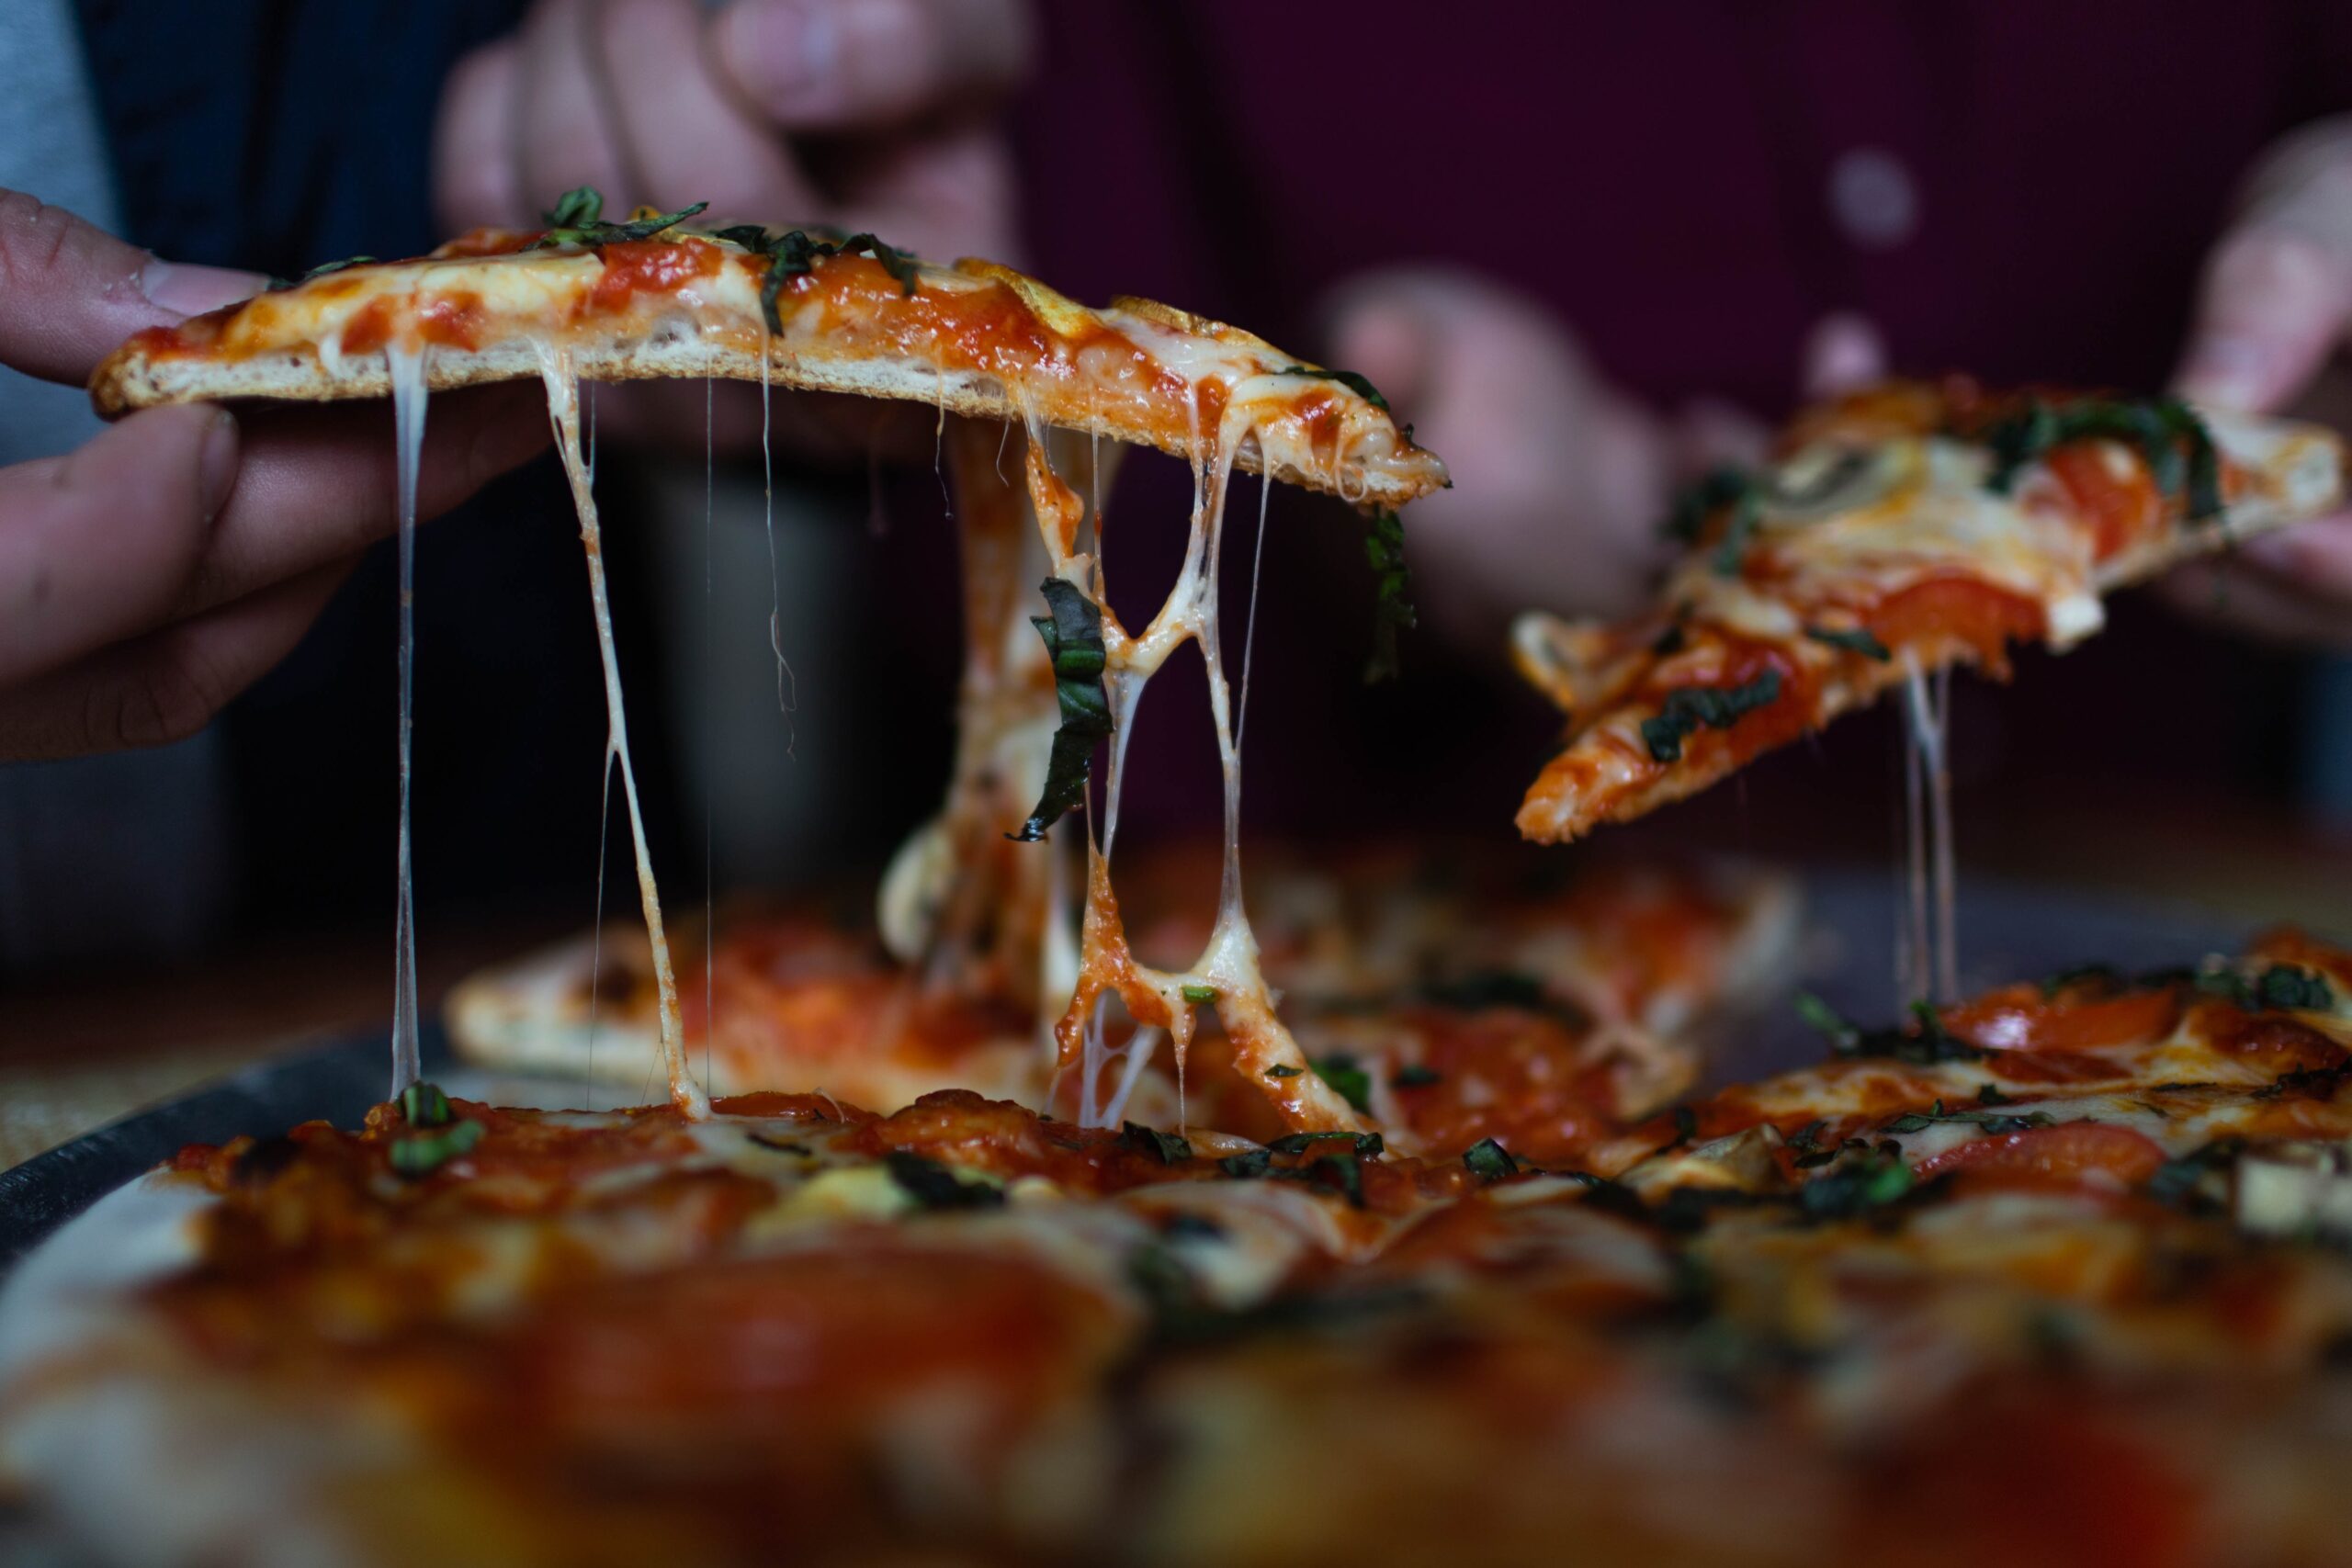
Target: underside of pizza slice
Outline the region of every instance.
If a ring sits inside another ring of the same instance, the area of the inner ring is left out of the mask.
[[[1668,525],[1687,547],[1648,613],[1621,624],[1575,623],[1532,612],[1513,627],[1514,656],[1522,672],[1569,716],[1567,741],[1530,787],[1516,820],[1525,838],[1560,843],[1681,798],[1897,686],[1958,663],[2006,677],[2010,645],[2035,641],[2062,651],[2102,626],[2101,595],[2255,534],[2325,514],[2343,501],[2345,455],[2334,434],[2314,426],[2196,412],[2180,403],[2040,393],[1992,395],[1958,377],[1937,383],[1888,383],[1805,412],[1781,439],[1777,459],[1761,473],[1714,472],[1683,498]]]

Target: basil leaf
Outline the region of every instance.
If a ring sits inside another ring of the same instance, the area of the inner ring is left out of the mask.
[[[447,1125],[453,1119],[452,1108],[444,1091],[429,1081],[418,1081],[404,1089],[399,1100],[403,1118],[412,1127],[429,1128]]]
[[[1360,1114],[1368,1112],[1372,1082],[1370,1074],[1360,1066],[1352,1055],[1337,1053],[1312,1060],[1311,1064],[1319,1078],[1343,1097]]]
[[[1735,578],[1740,575],[1741,568],[1751,537],[1761,518],[1762,497],[1759,490],[1750,485],[1733,502],[1729,519],[1713,558],[1713,570],[1719,577]]]
[[[1181,1135],[1168,1134],[1141,1123],[1127,1122],[1123,1124],[1119,1142],[1124,1145],[1154,1154],[1162,1165],[1173,1165],[1192,1159],[1193,1151],[1188,1140]]]
[[[582,227],[600,221],[604,201],[600,191],[594,186],[582,186],[569,190],[560,197],[555,208],[541,215],[550,229],[567,229]]]
[[[1394,413],[1388,401],[1367,378],[1358,373],[1342,369],[1316,368],[1294,364],[1273,373],[1282,376],[1292,376],[1331,380],[1351,389],[1385,413]]]
[[[1725,465],[1713,468],[1679,492],[1661,528],[1669,537],[1687,546],[1697,544],[1708,518],[1720,508],[1736,504],[1751,492],[1755,484],[1748,475],[1736,467]]]
[[[2326,1011],[2334,1008],[2334,994],[2328,983],[2319,976],[2301,969],[2285,965],[2274,965],[2266,970],[2255,983],[2255,993],[2263,1006],[2274,1009]]]
[[[1654,761],[1671,762],[1680,760],[1683,743],[1700,727],[1728,728],[1746,714],[1777,701],[1783,684],[1779,670],[1768,670],[1748,682],[1733,688],[1679,687],[1668,694],[1658,714],[1641,722],[1640,732]]]
[[[1898,1157],[1871,1154],[1858,1156],[1846,1165],[1810,1180],[1801,1191],[1801,1206],[1808,1215],[1824,1219],[1853,1217],[1898,1200],[1911,1190],[1915,1183],[1909,1166]]]
[[[1209,1004],[1216,1002],[1220,995],[1217,988],[1210,986],[1188,984],[1181,987],[1181,995],[1186,1002],[1195,1004]]]
[[[1265,1070],[1264,1076],[1270,1078],[1284,1079],[1300,1076],[1303,1069],[1284,1064],[1278,1064]]]
[[[1409,1089],[1433,1086],[1443,1081],[1443,1074],[1424,1065],[1416,1063],[1401,1065],[1391,1077],[1391,1086],[1396,1089]]]
[[[484,1124],[477,1121],[469,1120],[393,1140],[389,1148],[389,1157],[392,1169],[404,1178],[414,1179],[425,1176],[449,1160],[471,1150],[485,1134]]]
[[[1094,747],[1112,734],[1112,721],[1102,675],[1106,659],[1101,608],[1061,578],[1047,578],[1041,587],[1052,614],[1050,617],[1032,617],[1055,671],[1060,721],[1052,740],[1046,779],[1037,805],[1018,830],[1006,836],[1017,841],[1037,841],[1061,818],[1084,803]]]
[[[1450,980],[1428,982],[1419,988],[1422,998],[1433,1005],[1468,1012],[1507,1008],[1529,1011],[1544,1011],[1548,998],[1543,979],[1521,972],[1500,970],[1481,970]]]
[[[698,202],[673,212],[618,222],[603,220],[603,197],[594,186],[580,186],[564,194],[554,209],[542,214],[548,227],[524,249],[533,250],[569,245],[594,247],[618,243],[649,239],[707,209],[708,202]]]
[[[966,1181],[940,1162],[911,1151],[892,1148],[885,1156],[886,1167],[894,1182],[923,1209],[934,1212],[990,1209],[1003,1206],[1006,1200],[1002,1188],[985,1180]]]
[[[1363,673],[1368,684],[1394,678],[1400,671],[1398,646],[1400,633],[1417,626],[1417,614],[1410,599],[1410,578],[1405,557],[1401,516],[1391,509],[1376,508],[1372,512],[1364,542],[1366,557],[1374,575],[1375,594],[1373,648]]]
[[[1291,1134],[1276,1139],[1264,1146],[1276,1155],[1299,1155],[1313,1151],[1317,1145],[1336,1141],[1348,1141],[1357,1155],[1369,1156],[1377,1156],[1385,1152],[1385,1140],[1379,1133],[1358,1134],[1341,1131]]]
[[[1490,1182],[1519,1173],[1520,1167],[1516,1159],[1494,1137],[1487,1137],[1465,1150],[1462,1156],[1463,1165],[1474,1175]]]
[[[1217,1163],[1221,1171],[1227,1177],[1241,1179],[1258,1179],[1265,1175],[1272,1164],[1272,1151],[1263,1147],[1248,1150],[1243,1153],[1220,1158]]]
[[[356,266],[375,263],[377,258],[370,255],[356,255],[325,263],[313,267],[294,279],[270,278],[265,290],[272,292],[288,290],[319,277]]]
[[[1834,628],[1809,625],[1804,627],[1804,636],[1815,641],[1882,662],[1891,661],[1891,650],[1865,627]]]
[[[1351,1152],[1337,1152],[1319,1156],[1304,1167],[1272,1172],[1277,1178],[1332,1188],[1343,1195],[1351,1207],[1363,1208],[1362,1169],[1359,1156]]]

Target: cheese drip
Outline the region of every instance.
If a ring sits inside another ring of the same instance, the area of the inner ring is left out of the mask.
[[[1224,514],[1235,452],[1251,434],[1248,416],[1224,381],[1205,377],[1193,383],[1190,402],[1193,496],[1185,556],[1167,598],[1141,634],[1130,634],[1106,602],[1099,526],[1092,555],[1079,550],[1083,503],[1054,468],[1034,418],[1026,457],[1028,489],[1055,574],[1101,605],[1106,660],[1104,679],[1113,725],[1100,836],[1089,810],[1086,893],[1077,986],[1056,1030],[1057,1073],[1080,1072],[1081,1125],[1113,1124],[1162,1032],[1172,1042],[1182,1106],[1184,1062],[1202,1006],[1213,1007],[1242,1072],[1295,1130],[1358,1132],[1363,1125],[1348,1103],[1316,1075],[1274,1010],[1241,894],[1238,851],[1241,769],[1233,704],[1221,654],[1218,590]],[[1223,779],[1223,837],[1218,909],[1207,946],[1182,972],[1154,969],[1136,959],[1125,931],[1111,877],[1127,742],[1142,692],[1171,654],[1187,641],[1198,643],[1205,668]],[[1114,1055],[1104,1041],[1104,1013],[1112,997],[1117,997],[1136,1028],[1123,1055],[1122,1080],[1108,1100],[1097,1098]]]
[[[398,799],[395,988],[391,1041],[392,1066],[390,1098],[396,1100],[421,1077],[413,878],[411,803],[413,656],[413,583],[418,480],[428,395],[424,368],[429,347],[394,344],[386,349],[394,414],[397,475],[399,587],[398,619]]]
[[[588,570],[605,683],[609,724],[605,761],[607,770],[617,759],[629,818],[641,905],[650,943],[659,997],[661,1054],[673,1103],[689,1119],[701,1120],[711,1114],[708,1098],[688,1071],[676,984],[634,774],[601,552],[601,533],[590,474],[582,455],[577,380],[569,351],[542,343],[538,351],[557,443],[577,511]]]
[[[1950,795],[1951,776],[1948,751],[1951,668],[1939,668],[1931,678],[1906,653],[1905,700],[1905,852],[1907,898],[1897,955],[1897,987],[1901,1000],[1959,1001],[1956,913],[1956,864]]]

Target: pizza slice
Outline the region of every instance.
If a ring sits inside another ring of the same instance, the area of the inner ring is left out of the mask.
[[[1138,1026],[1160,1031],[1181,1055],[1204,998],[1220,996],[1228,1028],[1246,1018],[1252,1061],[1304,1065],[1264,987],[1231,868],[1211,952],[1182,971],[1145,971],[1125,951],[1109,872],[1126,721],[1153,672],[1188,641],[1204,653],[1226,777],[1227,865],[1238,869],[1238,750],[1221,650],[1216,580],[1228,480],[1239,470],[1332,493],[1367,512],[1385,636],[1409,618],[1396,507],[1447,482],[1363,378],[1313,365],[1240,330],[1136,298],[1091,310],[992,262],[928,265],[868,235],[746,225],[695,227],[702,207],[607,221],[594,190],[570,192],[537,231],[478,231],[415,261],[336,263],[229,309],[138,334],[97,368],[91,389],[102,412],[198,399],[392,397],[401,464],[404,671],[417,456],[431,391],[507,378],[540,378],[582,526],[610,714],[607,756],[620,771],[650,953],[659,1034],[671,1098],[695,1116],[708,1114],[708,1088],[695,1080],[633,773],[578,388],[582,378],[715,378],[922,402],[939,410],[944,463],[954,470],[969,582],[963,740],[939,839],[945,874],[907,877],[904,903],[933,913],[892,924],[924,978],[989,1001],[1052,997],[1048,970],[1079,992],[1054,1032],[1062,1066],[1100,1057],[1112,991]],[[1104,603],[1100,578],[1104,539],[1091,454],[1103,437],[1182,456],[1196,479],[1186,562],[1159,615],[1132,634]],[[1054,927],[1056,848],[1035,846],[1065,815],[1091,808],[1091,759],[1110,756],[1099,841],[1090,819],[1083,881],[1058,907],[1084,907],[1083,940],[1065,941]],[[400,962],[393,1037],[396,1089],[417,1075],[413,924],[407,889],[408,682],[402,678]],[[1345,1103],[1313,1084],[1270,1095],[1304,1126],[1353,1124]],[[1002,799],[1026,739],[1044,758],[1035,806],[1010,820]],[[1090,437],[1084,475],[1055,431]],[[1022,440],[1015,479],[1000,464],[1016,428]],[[1032,847],[1025,861],[1010,859],[1005,833]],[[1043,617],[1020,588],[1043,581]]]
[[[477,230],[414,260],[334,262],[238,305],[133,336],[93,373],[91,395],[105,415],[164,402],[252,398],[305,400],[388,397],[394,388],[389,350],[423,354],[425,390],[541,377],[543,350],[560,347],[581,380],[719,378],[923,403],[977,419],[1065,428],[1189,457],[1228,411],[1241,416],[1234,465],[1357,501],[1396,506],[1445,484],[1442,464],[1412,444],[1362,378],[1312,365],[1244,331],[1149,300],[1124,296],[1102,310],[1085,307],[1012,268],[979,259],[933,265],[865,234],[846,236],[820,228],[695,227],[704,207],[606,221],[596,192],[570,192],[541,231]]]
[[[1996,395],[1954,378],[1882,385],[1803,413],[1781,437],[1773,464],[1757,475],[1718,471],[1684,496],[1668,525],[1688,547],[1648,613],[1612,626],[1528,614],[1513,628],[1514,657],[1523,673],[1570,716],[1566,743],[1529,788],[1516,822],[1529,840],[1563,842],[1690,795],[1775,748],[1928,672],[1964,663],[2004,677],[2012,643],[2033,640],[2064,650],[2101,627],[2100,596],[2256,533],[2325,514],[2343,498],[2345,453],[2334,434],[2313,426],[2201,412],[2178,402],[2033,392]]]

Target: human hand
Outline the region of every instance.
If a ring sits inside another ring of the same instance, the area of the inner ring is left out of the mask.
[[[232,413],[214,405],[184,405],[137,412],[65,456],[0,468],[0,761],[49,758],[167,743],[191,735],[294,645],[366,546],[395,525],[390,417],[381,406]],[[127,335],[243,298],[265,281],[258,276],[164,263],[27,195],[0,189],[0,363],[46,379],[77,384]],[[463,412],[436,398],[421,472],[420,514],[444,512],[547,440],[547,422],[526,389],[461,393]]]
[[[2196,320],[2175,383],[2184,396],[2212,406],[2261,413],[2290,412],[2352,432],[2352,383],[2339,359],[2352,329],[2352,118],[2317,122],[2281,141],[2256,168],[2235,221],[2212,250],[2206,264]],[[2267,637],[2352,645],[2352,514],[2341,514],[2245,542],[2232,557],[2176,571],[2165,585],[2175,604]]]
[[[1445,458],[1456,487],[1415,504],[1408,524],[1418,602],[1435,628],[1472,649],[1503,649],[1510,618],[1532,606],[1570,615],[1617,616],[1643,606],[1670,552],[1659,531],[1676,489],[1718,463],[1752,466],[1764,458],[1770,433],[1760,420],[1720,400],[1692,400],[1668,416],[1615,389],[1546,306],[1456,270],[1410,269],[1374,274],[1343,286],[1326,310],[1334,363],[1366,375],[1416,427],[1417,438]],[[1799,377],[1807,397],[1826,397],[1885,375],[1885,349],[1867,322],[1846,315],[1825,318],[1808,337]]]
[[[736,0],[717,8],[699,0],[537,0],[519,32],[472,52],[452,72],[438,111],[434,168],[438,211],[449,227],[532,226],[559,192],[594,185],[616,212],[643,202],[668,210],[705,199],[719,220],[826,223],[939,260],[967,254],[1011,261],[1018,254],[1011,154],[995,127],[993,108],[1025,73],[1033,40],[1023,0]],[[803,453],[864,453],[893,410],[837,397],[778,394],[776,432]],[[703,389],[660,384],[615,389],[603,412],[620,433],[698,447],[707,429]],[[761,431],[757,400],[736,396],[714,411],[716,442],[735,450],[754,444]]]

